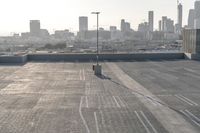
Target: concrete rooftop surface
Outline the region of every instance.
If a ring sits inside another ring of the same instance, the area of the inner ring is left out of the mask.
[[[200,61],[181,60],[133,61],[127,62],[120,61],[116,62],[101,62],[103,69],[103,74],[100,78],[94,75],[92,69],[92,62],[51,62],[38,63],[36,62],[30,62],[24,65],[18,65],[0,64],[0,133],[200,133]]]

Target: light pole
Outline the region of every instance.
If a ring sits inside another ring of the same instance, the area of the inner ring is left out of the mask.
[[[93,12],[90,14],[96,14],[97,16],[97,51],[96,55],[97,65],[100,65],[98,64],[99,60],[99,47],[98,49],[99,45],[98,47],[99,43],[98,45],[99,41],[99,16],[100,12]]]
[[[99,63],[99,47],[98,49],[99,45],[98,47],[99,43],[98,45],[99,41],[99,16],[100,12],[92,12],[92,14],[96,14],[97,16],[97,51],[96,56],[97,64],[92,66],[94,67],[93,68],[95,75],[99,75],[98,76],[102,75],[102,68],[100,64]]]

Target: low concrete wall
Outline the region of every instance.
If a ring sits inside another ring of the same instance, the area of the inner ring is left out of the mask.
[[[69,61],[83,61],[87,62],[92,60],[95,61],[96,59],[96,54],[27,54],[29,55],[11,56],[0,56],[0,63],[25,63],[28,61],[44,62],[48,62]],[[179,59],[183,59],[185,58],[185,54],[183,53],[136,53],[134,54],[100,54],[99,56],[99,60],[102,61],[106,60],[109,61],[115,61],[122,60],[126,61],[131,60],[168,60]]]
[[[22,55],[18,56],[0,56],[0,63],[12,63],[10,64],[14,63],[19,64],[23,64],[27,62],[27,55]]]
[[[180,59],[184,59],[184,53],[137,53],[133,54],[100,54],[99,56],[99,60],[101,61],[106,60],[110,61],[125,60],[163,60]],[[87,61],[96,60],[96,54],[29,54],[28,57],[28,61],[64,61],[77,61],[75,60],[82,61]]]
[[[185,59],[194,60],[200,60],[200,54],[196,54],[186,53],[184,54],[185,58]]]

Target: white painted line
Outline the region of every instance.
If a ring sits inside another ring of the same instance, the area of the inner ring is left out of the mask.
[[[121,108],[120,105],[117,101],[114,95],[113,98],[118,108]]]
[[[101,104],[101,96],[97,94],[96,96],[98,100],[98,104],[97,102],[98,106],[98,109],[101,109],[102,105]]]
[[[83,116],[82,111],[82,105],[83,97],[81,97],[79,108],[79,113],[85,127],[87,131],[87,133],[90,133],[90,131],[86,121]]]
[[[80,80],[82,80],[82,70],[80,70],[79,73]]]
[[[200,127],[200,124],[193,120],[192,120],[196,125]]]
[[[120,102],[123,107],[126,107],[125,103],[123,102],[119,96],[116,96],[116,97]]]
[[[184,68],[185,70],[190,72],[193,73],[197,73],[197,71],[187,68]]]
[[[83,76],[83,77],[84,82],[86,78],[85,77],[85,70],[83,68],[82,72]]]
[[[94,115],[96,127],[96,132],[99,133],[99,131],[98,121],[97,117],[96,112],[94,112]]]
[[[183,110],[179,110],[193,122],[198,126],[200,127],[200,124],[193,120],[190,115],[183,111]]]
[[[88,82],[86,82],[85,87],[85,94],[88,95],[90,94],[90,83]]]
[[[184,111],[186,112],[196,119],[196,120],[200,122],[200,118],[196,117],[194,114],[187,110]]]
[[[147,132],[147,133],[151,133],[141,118],[137,112],[138,111],[134,111],[137,117],[141,123],[144,127]]]
[[[184,99],[178,95],[174,95],[179,99],[192,106],[193,106],[193,104]]]
[[[194,123],[198,126],[200,127],[200,124],[193,120],[190,115],[185,112],[182,110],[179,111],[181,112],[186,116]]]
[[[90,88],[90,83],[86,82],[85,87],[86,91],[85,92],[86,95],[89,95],[89,90],[90,90],[89,86]]]
[[[111,107],[115,107],[116,105],[116,104],[112,97],[110,98],[109,99],[109,103]]]
[[[155,106],[158,106],[157,103],[156,103],[150,99],[145,97],[149,102]]]
[[[86,81],[85,88],[85,95],[89,94],[88,93],[88,84],[87,86],[88,83]]]
[[[86,107],[89,108],[88,99],[87,95],[86,97],[85,95],[86,103]]]
[[[197,133],[199,132],[195,130],[182,116],[175,112],[171,109],[165,106],[161,106],[160,108],[156,108],[150,104],[149,103],[147,99],[146,99],[142,96],[138,94],[136,96],[147,108],[154,116],[164,127],[166,129],[171,133],[179,133],[188,132]],[[114,63],[106,63],[107,66],[116,77],[118,77],[118,80],[121,81],[122,84],[131,90],[135,92],[142,93],[140,94],[145,95],[153,98],[157,101],[163,102],[159,98],[154,95],[146,88],[142,85],[140,84],[132,78],[126,73],[118,66]],[[165,104],[164,101],[163,103]],[[172,121],[174,122],[169,122]]]
[[[158,133],[156,129],[154,127],[146,116],[143,112],[144,111],[140,111],[140,112],[144,118],[151,127],[153,129],[154,133]]]
[[[101,101],[103,108],[106,108],[108,106],[108,102],[106,100],[106,96],[105,99],[102,95],[101,97],[100,95]]]
[[[199,105],[190,99],[182,95],[178,95],[181,97],[185,99],[191,103],[196,106],[197,106]]]
[[[147,97],[158,106],[164,106],[160,103],[158,102],[160,101],[156,101],[156,99],[149,97]],[[152,99],[150,99],[150,98],[151,98]]]
[[[88,82],[88,94],[90,94],[91,86],[90,82],[89,84]]]
[[[162,97],[167,97],[165,96],[170,97],[174,95],[166,94],[167,95],[163,94],[164,95],[160,94],[162,95],[157,95],[155,96]]]
[[[157,101],[155,100],[157,99],[153,99],[155,98],[148,96],[146,96],[144,97],[154,105],[157,106],[162,106],[162,104],[161,104]]]
[[[100,111],[102,124],[105,128],[105,121],[104,116],[102,111]]]

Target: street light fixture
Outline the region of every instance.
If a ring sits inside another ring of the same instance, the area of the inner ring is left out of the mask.
[[[93,65],[93,69],[95,73],[95,75],[101,75],[102,71],[101,73],[102,69],[101,71],[102,68],[100,64],[99,66],[99,16],[100,12],[93,12],[90,14],[96,14],[97,16],[97,50],[96,57],[97,65]]]
[[[96,54],[97,66],[99,62],[99,43],[98,45],[99,41],[99,16],[100,12],[93,12],[90,14],[96,14],[97,16],[97,52]]]

